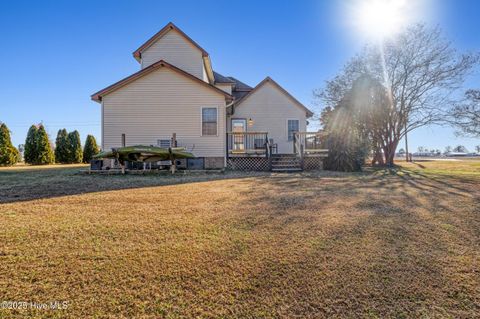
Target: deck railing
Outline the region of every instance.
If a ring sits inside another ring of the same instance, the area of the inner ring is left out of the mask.
[[[267,132],[227,132],[227,156],[236,155],[244,155],[263,156],[268,157],[270,153],[270,148],[269,143],[268,136]]]
[[[307,154],[311,155],[314,154],[320,155],[324,155],[328,154],[328,149],[325,148],[324,143],[325,138],[323,133],[319,132],[294,132],[294,137],[293,142],[294,148],[294,152],[300,156]]]

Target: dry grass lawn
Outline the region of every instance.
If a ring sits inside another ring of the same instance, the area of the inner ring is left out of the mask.
[[[40,303],[68,301],[66,310],[26,309],[0,309],[0,317],[79,318],[175,318],[182,317],[223,318],[327,318],[472,318],[480,316],[480,161],[456,161],[452,162],[420,162],[389,170],[374,170],[353,174],[328,173],[224,175],[209,175],[192,177],[150,176],[92,176],[78,174],[79,168],[29,169],[23,168],[0,170],[0,301],[24,301]]]

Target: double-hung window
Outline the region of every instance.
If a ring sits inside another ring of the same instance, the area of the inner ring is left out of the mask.
[[[216,107],[203,107],[202,110],[202,136],[216,136],[217,134],[218,125],[217,121],[218,121],[217,111],[218,111]]]
[[[297,119],[290,119],[287,121],[288,137],[288,141],[293,141],[294,132],[298,132],[299,130],[299,120]]]

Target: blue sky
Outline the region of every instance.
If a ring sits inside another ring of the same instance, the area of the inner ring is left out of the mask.
[[[342,12],[350,1],[205,1],[5,1],[0,4],[0,27],[2,31],[2,49],[0,53],[0,121],[7,123],[12,132],[13,144],[23,144],[29,125],[43,121],[52,140],[59,128],[78,129],[84,141],[87,134],[93,134],[100,140],[100,105],[90,100],[91,94],[139,70],[139,65],[132,56],[133,51],[171,20],[210,53],[214,69],[225,75],[232,75],[253,86],[268,75],[281,84],[308,107],[312,105],[312,90],[323,86],[326,80],[332,78],[350,57],[361,48],[364,41],[349,25],[348,17]],[[442,1],[424,0],[425,14],[419,14],[419,18],[430,24],[438,24],[458,50],[480,51],[480,19],[476,16],[480,9],[480,1]],[[427,127],[410,134],[410,147],[415,150],[418,146],[443,149],[447,145],[463,144],[472,151],[480,140],[455,137],[451,128]],[[467,80],[466,87],[480,87],[478,73]]]

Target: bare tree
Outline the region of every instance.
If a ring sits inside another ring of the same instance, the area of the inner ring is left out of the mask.
[[[334,109],[340,106],[343,98],[349,92],[357,79],[366,75],[375,79],[384,86],[387,98],[378,99],[387,102],[382,112],[383,120],[375,122],[375,128],[378,143],[384,157],[385,164],[392,166],[396,149],[400,140],[409,132],[417,128],[430,124],[443,122],[450,105],[454,104],[453,94],[462,84],[465,78],[478,62],[479,54],[458,54],[451,44],[442,37],[439,28],[428,28],[424,25],[420,24],[409,28],[393,39],[387,40],[381,44],[367,46],[363,52],[352,59],[336,77],[326,83],[326,87],[313,93],[327,108]]]
[[[480,90],[468,90],[465,94],[465,100],[461,102],[456,104],[450,114],[451,116],[451,123],[456,126],[459,130],[458,134],[463,135],[476,137],[480,137]]]
[[[462,145],[457,145],[453,150],[453,152],[467,153],[468,151],[466,147]]]

